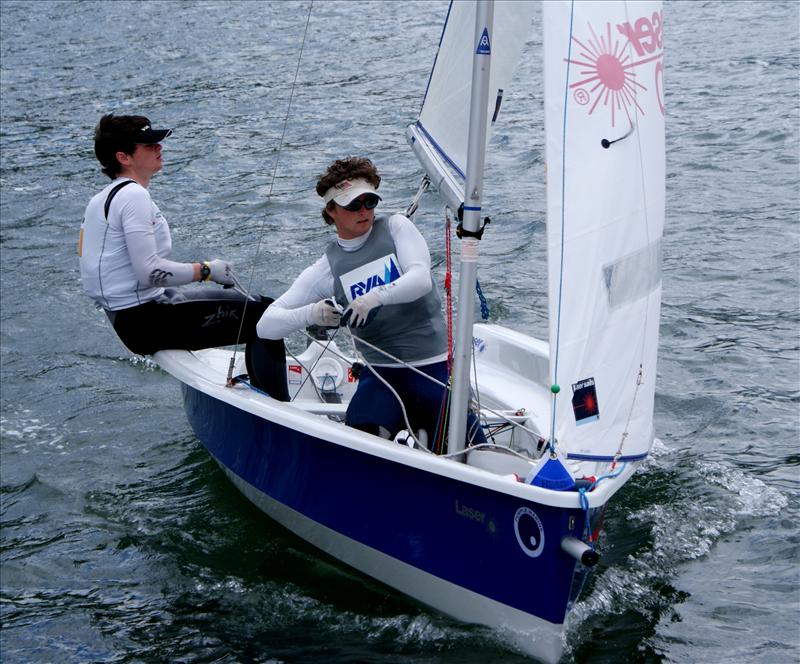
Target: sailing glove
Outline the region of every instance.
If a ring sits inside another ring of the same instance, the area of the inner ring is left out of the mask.
[[[318,302],[313,305],[311,311],[311,317],[310,324],[326,327],[338,327],[342,316],[342,308],[334,300],[329,298]]]
[[[344,312],[342,316],[342,323],[354,327],[363,327],[369,323],[377,313],[378,309],[382,306],[380,299],[376,292],[372,291],[356,298]]]
[[[209,269],[207,280],[210,280],[222,285],[229,286],[234,286],[234,281],[232,275],[232,266],[229,262],[219,259],[215,259],[210,261],[205,261],[204,263]]]

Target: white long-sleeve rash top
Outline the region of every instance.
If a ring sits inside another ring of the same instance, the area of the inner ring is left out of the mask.
[[[85,291],[102,307],[109,310],[118,310],[138,305],[158,297],[166,286],[184,285],[194,281],[194,264],[180,263],[168,259],[172,248],[171,236],[167,222],[145,188],[135,182],[119,190],[112,202],[107,220],[104,213],[105,202],[111,189],[128,178],[117,178],[89,202],[85,213],[80,253],[81,277]]]
[[[273,302],[262,316],[257,326],[258,337],[269,339],[280,339],[297,330],[312,324],[311,317],[313,305],[319,301],[334,296],[334,278],[327,258],[324,253],[317,261],[302,272],[286,292]],[[398,304],[411,302],[425,295],[432,288],[430,255],[426,241],[414,224],[406,216],[395,214],[388,218],[387,226],[396,248],[396,254],[402,275],[393,282],[371,289],[378,297],[382,305]],[[353,240],[336,239],[344,251],[355,251],[365,244],[371,233],[372,229],[367,233]]]

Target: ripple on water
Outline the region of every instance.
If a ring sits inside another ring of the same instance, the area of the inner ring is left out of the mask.
[[[57,429],[57,427],[37,417],[32,417],[33,412],[27,408],[13,415],[4,415],[0,417],[0,435],[3,439],[4,450],[8,453],[12,450],[19,454],[29,454],[42,447],[55,448],[63,453],[67,445],[64,432]]]

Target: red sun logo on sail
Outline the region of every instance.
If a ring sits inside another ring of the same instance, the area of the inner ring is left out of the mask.
[[[659,110],[664,115],[663,94],[663,73],[662,12],[654,12],[650,17],[644,16],[633,21],[616,24],[607,23],[605,34],[598,36],[593,26],[587,25],[592,38],[581,40],[573,34],[572,40],[578,48],[578,54],[566,61],[577,67],[570,77],[579,79],[569,85],[573,92],[573,98],[578,105],[589,106],[588,115],[594,114],[598,107],[608,109],[612,126],[616,126],[617,116],[624,113],[629,123],[634,124],[632,115],[644,115],[643,99],[650,88],[654,89]],[[645,85],[641,80],[649,81],[646,71],[638,80],[636,69],[655,62],[652,68],[652,83]]]

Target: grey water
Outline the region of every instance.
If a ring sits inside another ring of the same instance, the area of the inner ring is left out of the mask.
[[[320,253],[330,233],[321,220],[313,183],[331,159],[348,154],[367,154],[379,165],[386,208],[402,208],[414,195],[421,173],[403,138],[404,127],[416,118],[446,9],[446,2],[314,2],[307,28],[308,2],[4,2],[0,3],[0,245],[1,423],[0,464],[0,656],[4,664],[36,662],[522,662],[526,659],[489,630],[451,621],[326,558],[267,519],[235,491],[195,438],[185,418],[178,384],[148,360],[130,355],[80,289],[75,249],[85,202],[105,183],[92,152],[92,129],[103,112],[143,114],[175,133],[164,146],[165,169],[152,181],[151,193],[171,223],[176,260],[226,257],[255,291],[275,296]],[[665,2],[665,88],[667,115],[667,215],[664,240],[663,311],[656,413],[657,444],[649,461],[611,504],[599,546],[604,558],[573,613],[564,662],[796,662],[800,659],[799,340],[799,5],[794,2]],[[494,220],[483,243],[479,276],[495,322],[546,337],[544,184],[540,36],[535,29],[491,145],[484,204]],[[444,259],[443,218],[435,195],[429,194],[417,218],[441,277]],[[537,579],[518,579],[534,592]]]

